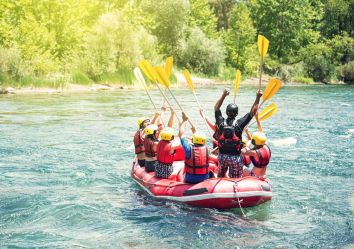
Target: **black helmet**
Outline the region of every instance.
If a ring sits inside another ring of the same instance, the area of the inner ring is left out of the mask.
[[[226,113],[229,118],[235,118],[238,114],[238,106],[235,104],[229,104],[226,109]]]

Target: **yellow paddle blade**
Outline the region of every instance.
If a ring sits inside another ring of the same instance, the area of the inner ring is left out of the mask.
[[[273,102],[270,104],[260,112],[258,116],[260,121],[263,121],[268,118],[275,114],[278,110],[278,108],[274,102]]]
[[[134,74],[136,78],[140,85],[141,84],[143,86],[146,91],[148,91],[148,89],[144,78],[139,68],[137,67],[136,67],[133,72],[134,72]]]
[[[238,69],[236,72],[236,76],[234,90],[234,96],[235,98],[239,87],[240,79],[241,81],[241,73]]]
[[[139,65],[140,68],[147,77],[152,81],[156,81],[157,79],[156,72],[155,72],[153,67],[152,66],[149,62],[150,61],[145,60],[141,60],[143,61],[140,61],[138,65]]]
[[[173,57],[171,57],[173,56],[169,57],[166,59],[165,70],[166,74],[169,80],[171,74],[173,63]]]
[[[277,79],[271,79],[267,85],[262,97],[262,99],[263,99],[261,104],[262,104],[269,99],[275,95],[278,91],[282,85],[281,81]]]
[[[157,76],[158,81],[162,84],[167,88],[171,87],[170,86],[170,82],[166,74],[165,70],[161,67],[157,66],[159,67],[155,67],[155,69]]]
[[[195,89],[190,75],[188,70],[186,68],[184,71],[183,69],[183,73],[187,83],[189,87],[194,94],[195,90]]]
[[[262,35],[258,35],[258,49],[261,56],[262,57],[264,57],[267,53],[269,45],[269,40],[267,39]]]

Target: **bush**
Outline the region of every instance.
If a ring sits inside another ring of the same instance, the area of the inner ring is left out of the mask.
[[[185,67],[195,72],[199,72],[208,75],[215,75],[219,72],[219,67],[223,62],[225,58],[225,53],[222,44],[219,40],[214,40],[208,39],[204,33],[198,28],[192,30],[190,35],[186,41],[182,45],[181,50],[181,54],[179,55],[178,62],[181,67]]]
[[[354,84],[354,61],[352,61],[340,67],[341,78],[342,78],[345,83],[350,84]]]
[[[305,69],[308,75],[318,82],[329,82],[334,72],[334,66],[332,63],[332,49],[328,46],[322,43],[317,44],[311,44],[307,47],[301,51],[303,59]]]
[[[84,85],[88,85],[92,83],[92,80],[84,73],[80,71],[74,71],[72,74],[72,78],[73,82],[79,84]]]

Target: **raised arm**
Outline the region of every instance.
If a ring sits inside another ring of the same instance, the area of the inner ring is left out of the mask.
[[[256,111],[255,118],[257,123],[258,129],[260,132],[263,132],[263,129],[260,121],[258,115],[258,111]]]
[[[217,127],[216,126],[216,125],[209,120],[204,114],[203,109],[200,109],[199,112],[202,118],[205,119],[207,123],[211,130],[212,129],[214,131],[215,131]]]
[[[247,140],[251,140],[251,136],[249,132],[247,125],[244,129],[245,132],[247,137]]]
[[[155,114],[151,122],[149,123],[154,124],[156,124],[159,116],[160,116],[160,113],[159,112],[155,112]]]
[[[220,106],[221,107],[226,96],[229,95],[229,90],[226,88],[225,88],[222,95],[218,101],[216,103],[214,107],[214,109],[215,111],[220,110]]]
[[[258,90],[257,92],[255,101],[251,108],[250,113],[252,117],[254,116],[258,108],[259,102],[261,97],[263,93],[262,94],[262,90]]]
[[[185,132],[185,125],[188,120],[188,119],[187,115],[183,112],[182,113],[182,121],[179,126],[179,132],[178,136],[181,138],[182,138]]]
[[[174,115],[176,114],[174,112],[171,107],[171,114],[170,118],[168,122],[168,127],[172,128],[173,126]]]

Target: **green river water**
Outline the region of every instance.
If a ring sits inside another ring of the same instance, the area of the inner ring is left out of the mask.
[[[273,99],[279,107],[278,114],[263,123],[272,151],[272,158],[266,174],[273,188],[273,199],[268,203],[245,210],[246,218],[237,210],[227,210],[201,209],[177,203],[156,200],[147,195],[129,176],[133,159],[132,140],[138,116],[152,115],[153,110],[143,91],[135,90],[63,94],[21,95],[4,95],[0,97],[0,248],[283,248],[354,248],[353,220],[354,190],[353,178],[354,174],[354,88],[347,86],[284,86]],[[221,86],[196,90],[208,116],[213,119],[213,105],[223,90]],[[199,128],[204,130],[205,126],[197,115],[197,106],[189,90],[173,90]],[[253,103],[256,89],[251,86],[241,86],[237,98],[240,108],[240,115],[245,114]],[[154,100],[161,105],[162,99],[157,91],[152,91]],[[232,101],[231,96],[225,102]]]

